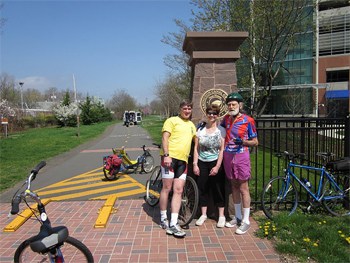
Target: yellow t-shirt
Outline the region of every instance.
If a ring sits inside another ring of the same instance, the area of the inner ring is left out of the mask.
[[[195,126],[192,121],[188,120],[184,120],[177,116],[175,117],[171,117],[166,120],[163,125],[162,133],[166,131],[170,133],[168,150],[169,148],[169,156],[176,159],[185,161],[187,163],[191,148],[192,139],[196,134],[196,130]]]

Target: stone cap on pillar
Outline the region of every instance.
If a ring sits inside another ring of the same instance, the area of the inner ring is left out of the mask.
[[[213,54],[214,58],[219,58],[220,54],[224,56],[223,58],[227,57],[229,53],[225,52],[231,52],[231,55],[237,55],[237,53],[232,53],[233,51],[237,51],[239,47],[248,36],[248,32],[238,31],[234,32],[187,32],[185,38],[183,45],[183,50],[189,55],[193,58],[193,52],[202,52],[199,54],[205,55],[205,58],[209,58],[211,52],[215,52]]]

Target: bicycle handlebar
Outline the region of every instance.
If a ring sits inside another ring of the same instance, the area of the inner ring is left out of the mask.
[[[32,197],[30,189],[31,187],[31,181],[33,181],[40,170],[41,169],[45,166],[46,166],[46,162],[45,161],[41,161],[40,163],[35,166],[36,167],[32,169],[31,172],[26,181],[27,186],[25,191],[17,195],[18,190],[12,199],[11,204],[11,209],[10,213],[13,215],[17,214],[19,211],[19,205],[22,199],[23,198],[27,195],[31,195]]]
[[[15,215],[18,214],[19,210],[19,205],[21,201],[21,197],[17,195],[17,196],[14,197],[11,202],[11,212],[10,210],[11,215]]]
[[[31,170],[32,175],[33,173],[33,179],[32,177],[31,181],[34,180],[40,169],[42,169],[45,165],[46,167],[46,163],[45,161],[41,161],[35,168]]]

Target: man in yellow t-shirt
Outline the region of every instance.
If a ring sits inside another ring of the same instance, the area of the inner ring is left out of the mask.
[[[161,167],[163,187],[160,194],[160,207],[161,219],[160,226],[165,229],[167,234],[173,235],[176,237],[184,237],[186,234],[178,224],[178,215],[181,204],[182,194],[186,179],[187,173],[187,163],[191,148],[191,144],[196,134],[196,129],[194,124],[190,120],[192,112],[192,103],[185,100],[180,103],[180,111],[178,116],[168,118],[165,122],[162,129],[162,150]],[[169,224],[167,217],[167,208],[169,192],[173,189],[173,194],[171,202],[171,219]]]

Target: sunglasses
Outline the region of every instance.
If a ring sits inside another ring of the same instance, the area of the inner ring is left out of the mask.
[[[219,114],[216,112],[207,112],[207,115],[211,115],[215,116]]]

